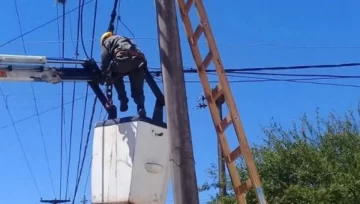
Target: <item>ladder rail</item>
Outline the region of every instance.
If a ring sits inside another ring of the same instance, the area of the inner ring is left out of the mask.
[[[235,103],[235,100],[232,93],[229,82],[227,78],[217,45],[211,29],[205,9],[202,0],[197,0],[195,2],[200,20],[203,25],[205,21],[206,26],[204,26],[204,33],[213,56],[213,62],[215,65],[218,76],[221,86],[221,88],[224,93],[225,101],[227,104],[233,123],[236,134],[238,138],[245,161],[248,168],[249,174],[253,174],[250,177],[254,186],[257,187],[262,185],[259,178],[257,169],[254,162],[252,153],[249,147],[245,131],[241,120],[240,115]]]
[[[186,15],[181,15],[184,22],[187,22],[184,24],[188,39],[189,44],[192,51],[192,54],[195,60],[196,65],[198,69],[198,73],[205,93],[211,93],[212,91],[209,82],[207,74],[204,69],[202,69],[203,66],[200,51],[196,43],[192,43],[194,42],[192,38],[194,33],[192,27],[189,17],[186,12],[182,9],[181,12]],[[226,162],[227,167],[231,176],[231,181],[233,186],[237,187],[241,186],[240,178],[238,174],[237,169],[234,163],[230,163]],[[213,102],[208,102],[208,107],[209,107],[214,124],[215,128],[221,121],[220,114],[215,114],[218,110],[216,104]],[[224,133],[219,132],[218,136],[221,142],[220,142],[224,155],[229,155],[231,151]],[[180,8],[184,8],[186,4],[183,0],[178,1]],[[242,195],[238,196],[237,194],[238,198],[236,199],[240,199],[244,202],[241,203],[246,203],[245,196]],[[216,128],[214,129],[218,132]],[[208,97],[208,94],[205,95]]]
[[[261,183],[252,153],[250,149],[242,123],[231,90],[229,82],[225,73],[218,48],[216,44],[202,0],[188,0],[185,4],[185,0],[177,0],[183,23],[187,36],[189,45],[191,49],[192,53],[203,88],[214,124],[221,146],[231,179],[238,202],[242,204],[247,204],[244,193],[254,187],[259,204],[266,204],[265,196],[264,196]],[[247,167],[250,179],[243,183],[241,183],[234,161],[238,156],[243,156]],[[225,129],[231,124],[233,124],[239,144],[239,146],[232,153],[226,138]],[[214,63],[218,77],[220,83],[213,89],[211,89],[206,70],[212,61]],[[229,116],[224,119],[220,118],[220,115],[216,105],[216,100],[223,94],[229,111],[230,116]],[[209,52],[203,61],[201,55],[197,42],[202,34],[204,34],[208,44]],[[189,14],[190,9],[195,4],[200,19],[200,23],[193,32],[193,30]]]

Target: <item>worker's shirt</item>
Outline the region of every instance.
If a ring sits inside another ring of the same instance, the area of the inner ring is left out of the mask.
[[[101,68],[104,70],[108,68],[112,59],[114,58],[115,54],[115,50],[132,50],[137,49],[135,44],[128,38],[118,35],[114,36],[111,36],[105,40],[102,46],[101,53]]]

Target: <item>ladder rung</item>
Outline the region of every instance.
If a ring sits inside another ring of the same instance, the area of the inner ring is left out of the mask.
[[[232,122],[231,116],[229,115],[225,117],[217,126],[218,131],[222,133],[225,132],[226,128],[229,127],[229,126]]]
[[[196,27],[196,28],[194,33],[191,39],[191,43],[194,45],[197,43],[200,37],[204,30],[203,26],[200,24]]]
[[[230,163],[234,161],[239,157],[240,157],[242,153],[241,150],[240,146],[237,147],[237,148],[224,158],[227,163]]]
[[[253,186],[251,181],[249,178],[247,181],[243,183],[239,186],[235,188],[235,193],[238,195],[245,193],[252,189]]]
[[[188,0],[185,5],[184,7],[184,11],[185,13],[183,14],[187,15],[189,12],[194,2],[193,0]]]
[[[208,67],[210,64],[212,60],[213,55],[212,55],[211,51],[209,51],[204,60],[202,63],[201,69],[203,69],[200,71],[205,71]]]
[[[223,93],[223,91],[221,87],[221,84],[218,84],[212,91],[212,96],[214,101],[215,101],[221,97]]]

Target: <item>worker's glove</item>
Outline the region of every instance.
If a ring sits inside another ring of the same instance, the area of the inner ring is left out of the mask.
[[[100,85],[104,85],[106,82],[106,80],[108,75],[103,69],[100,74],[101,75],[99,75],[97,80]]]

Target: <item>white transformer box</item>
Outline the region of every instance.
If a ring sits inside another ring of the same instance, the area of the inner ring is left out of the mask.
[[[170,152],[169,137],[165,123],[159,124],[155,124],[149,119],[142,119],[130,117],[114,120],[108,120],[97,124],[94,131],[91,180],[92,204],[122,203],[147,204],[162,204],[166,203],[168,189],[168,185],[170,180]]]

